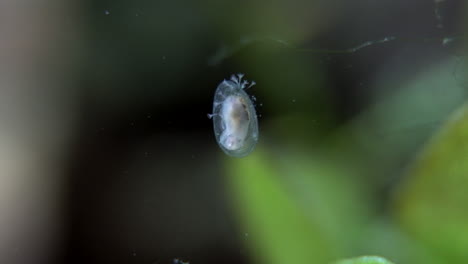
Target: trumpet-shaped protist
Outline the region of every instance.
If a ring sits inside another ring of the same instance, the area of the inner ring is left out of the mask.
[[[243,157],[248,155],[254,148],[258,140],[258,123],[255,108],[253,103],[247,94],[244,90],[253,86],[255,82],[250,83],[246,80],[242,80],[243,74],[232,75],[230,80],[223,80],[218,86],[214,96],[213,109],[213,113],[209,116],[213,118],[214,131],[216,139],[220,147],[227,155],[235,157]]]

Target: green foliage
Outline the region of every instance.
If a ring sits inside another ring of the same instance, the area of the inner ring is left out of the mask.
[[[433,250],[444,257],[446,263],[468,263],[468,122],[468,107],[464,105],[432,140],[407,172],[407,179],[396,194],[395,205],[396,215],[405,230]]]
[[[358,186],[352,183],[352,177],[333,163],[324,160],[312,162],[308,157],[312,153],[300,153],[292,151],[276,157],[267,155],[262,149],[258,149],[245,159],[229,159],[227,164],[230,174],[229,178],[237,207],[243,227],[248,235],[246,239],[258,263],[280,264],[285,263],[327,263],[349,253],[353,243],[353,236],[360,228],[367,214]]]
[[[360,257],[349,259],[342,260],[334,263],[335,264],[393,264],[393,263],[381,257],[375,256],[364,256]]]
[[[390,210],[397,221],[391,218],[385,220],[372,212],[372,201],[356,172],[364,171],[360,166],[340,161],[335,151],[328,154],[320,148],[310,150],[296,144],[280,148],[278,141],[276,151],[267,151],[261,146],[245,159],[226,159],[228,178],[237,211],[245,239],[256,262],[273,264],[292,263],[329,263],[344,256],[366,254],[384,255],[402,263],[465,263],[468,259],[468,136],[468,107],[464,105],[429,142],[407,171],[405,179],[394,194],[394,199]],[[360,257],[340,261],[335,264],[374,263],[392,263],[380,257]]]
[[[376,79],[376,101],[347,123],[336,126],[329,104],[329,96],[325,79],[321,79],[321,72],[310,58],[304,59],[302,53],[284,52],[273,57],[245,51],[239,62],[253,74],[260,85],[256,89],[263,97],[261,101],[270,116],[261,126],[261,139],[257,148],[251,155],[243,159],[227,159],[226,171],[241,226],[240,234],[249,233],[244,238],[256,263],[280,264],[285,263],[329,263],[344,256],[383,255],[398,263],[431,264],[454,263],[468,263],[468,164],[468,118],[465,110],[445,126],[439,134],[427,144],[428,139],[443,120],[466,99],[464,88],[458,85],[453,73],[454,60],[428,66],[426,70],[405,78],[390,70]],[[335,263],[391,263],[379,257],[361,257]],[[411,163],[413,157],[421,147],[426,147],[419,159]],[[403,167],[408,164],[413,167],[402,176]],[[394,186],[400,187],[395,193]],[[400,178],[404,183],[398,185]]]

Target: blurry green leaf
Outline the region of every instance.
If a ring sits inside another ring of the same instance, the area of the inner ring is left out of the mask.
[[[381,257],[375,256],[364,256],[360,257],[349,259],[342,260],[334,263],[335,264],[393,264],[393,263]]]
[[[395,225],[395,223],[386,217],[382,217],[382,218],[369,225],[367,230],[359,241],[355,241],[360,244],[356,255],[366,254],[382,256],[385,256],[397,263],[432,264],[445,264],[446,262],[436,255],[429,249],[413,238],[409,236]]]
[[[402,226],[412,235],[446,258],[446,263],[468,263],[468,107],[465,105],[457,112],[453,116],[427,146],[408,172],[408,177],[397,194],[395,205],[396,214]]]
[[[447,117],[463,103],[466,97],[466,88],[458,85],[452,74],[457,61],[451,58],[436,64],[431,64],[422,71],[409,76],[401,70],[402,65],[398,62],[390,60],[388,65],[389,69],[385,71],[380,75],[372,89],[376,91],[373,104],[359,115],[351,124],[348,129],[343,131],[342,136],[346,141],[354,140],[357,146],[351,146],[354,152],[357,147],[361,149],[364,156],[363,161],[367,164],[376,183],[387,187],[390,177],[400,173],[401,164],[405,162],[419,150]]]
[[[367,215],[363,209],[366,205],[359,197],[360,193],[357,189],[357,184],[353,184],[351,175],[345,173],[337,164],[317,158],[307,152],[291,151],[282,150],[281,155],[267,154],[258,147],[249,157],[242,159],[229,159],[227,165],[230,176],[230,183],[239,213],[241,223],[245,229],[246,241],[258,263],[278,264],[291,263],[327,263],[349,253],[361,222]]]

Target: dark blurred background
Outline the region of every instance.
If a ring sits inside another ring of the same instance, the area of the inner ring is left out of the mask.
[[[389,216],[392,192],[405,176],[401,173],[432,134],[455,108],[461,105],[466,97],[464,36],[466,7],[463,0],[392,0],[370,1],[366,0],[220,1],[161,1],[157,0],[113,1],[3,0],[0,6],[0,263],[172,263],[175,258],[192,263],[258,263],[242,215],[235,208],[236,193],[228,179],[233,161],[218,148],[207,114],[211,112],[214,92],[218,84],[232,74],[241,72],[258,84],[247,91],[256,97],[260,134],[258,151],[270,157],[270,162],[286,160],[289,152],[299,150],[301,157],[324,159],[362,165],[352,181],[366,187],[372,215]],[[366,253],[364,247],[346,252]],[[330,256],[348,257],[338,253]],[[372,222],[370,215],[364,222]]]

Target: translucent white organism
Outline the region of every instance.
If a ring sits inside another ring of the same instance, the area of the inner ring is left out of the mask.
[[[244,90],[256,84],[253,81],[249,84],[247,80],[242,80],[244,74],[237,74],[237,76],[232,75],[230,80],[223,80],[218,86],[215,93],[213,107],[213,114],[208,116],[213,118],[214,131],[216,139],[221,149],[228,155],[235,157],[243,157],[248,155],[254,148],[258,140],[258,123],[255,108],[253,103],[247,94]]]

